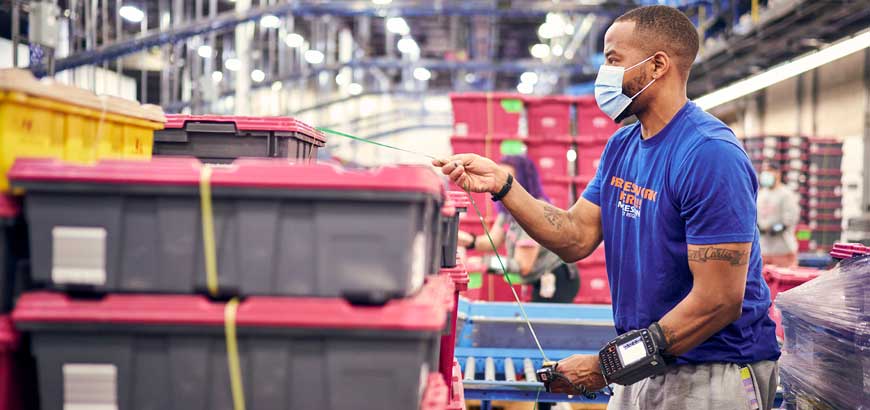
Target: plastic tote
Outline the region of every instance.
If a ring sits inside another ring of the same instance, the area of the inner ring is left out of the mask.
[[[429,168],[413,166],[388,167],[369,171],[350,171],[327,165],[294,165],[281,160],[256,159],[238,160],[232,166],[208,167],[191,158],[156,158],[150,162],[103,161],[94,166],[78,166],[50,160],[25,160],[17,162],[11,173],[15,186],[26,190],[26,213],[29,224],[33,280],[55,289],[75,288],[100,292],[145,292],[184,293],[203,291],[221,295],[342,296],[364,303],[382,303],[392,297],[403,297],[419,289],[426,274],[436,274],[440,264],[440,211],[444,195],[442,179]]]
[[[100,158],[146,159],[151,157],[154,130],[161,129],[165,120],[162,110],[158,107],[107,96],[98,96],[86,90],[61,84],[39,81],[28,70],[14,69],[0,70],[0,193],[8,190],[7,172],[17,158],[34,157],[63,159],[80,162],[92,162]]]
[[[156,409],[233,409],[233,400],[241,398],[249,409],[314,409],[403,410],[417,408],[429,377],[436,370],[439,339],[445,326],[451,296],[445,292],[449,278],[434,276],[417,295],[376,307],[351,305],[343,299],[251,297],[237,304],[208,301],[204,296],[182,295],[110,295],[100,300],[77,300],[60,293],[42,292],[23,294],[12,316],[18,328],[29,333],[37,367],[42,410],[59,410],[77,405],[81,408]]]
[[[8,312],[11,308],[15,283],[15,273],[17,265],[16,251],[19,246],[18,241],[16,241],[15,234],[19,232],[16,228],[16,222],[19,212],[19,206],[15,198],[5,195],[0,195],[0,313]]]
[[[23,381],[20,373],[16,355],[20,342],[20,336],[13,327],[9,315],[0,315],[0,410],[26,410],[22,405],[22,400],[21,393],[24,386],[21,384]]]
[[[207,163],[227,163],[239,157],[271,157],[296,159],[302,162],[308,162],[316,159],[318,148],[323,147],[327,141],[323,133],[297,120],[287,117],[259,117],[200,115],[167,115],[166,129],[155,133],[154,155],[181,155],[194,156]]]

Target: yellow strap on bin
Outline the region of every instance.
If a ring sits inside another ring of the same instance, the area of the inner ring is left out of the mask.
[[[209,294],[214,297],[218,295],[218,275],[216,253],[212,204],[211,185],[212,168],[204,164],[200,169],[200,190],[202,229],[203,229],[203,242],[206,276],[206,283]]]
[[[237,298],[233,298],[226,304],[224,314],[226,347],[232,397],[234,406],[234,410],[245,410],[245,405],[243,385],[239,358],[236,329],[236,319],[239,302]]]

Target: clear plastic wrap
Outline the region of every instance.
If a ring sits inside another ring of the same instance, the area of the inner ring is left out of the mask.
[[[870,304],[870,254],[844,260],[817,278],[803,285],[781,293],[777,296],[776,305],[781,312],[785,332],[783,354],[780,360],[781,382],[786,391],[785,408],[794,409],[870,409],[870,316],[867,309]]]

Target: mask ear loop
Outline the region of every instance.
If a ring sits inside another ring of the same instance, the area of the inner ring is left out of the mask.
[[[635,94],[629,98],[633,100],[644,91],[654,83],[657,79],[653,77],[653,80],[648,83],[648,84]],[[630,67],[624,70],[626,71],[626,72],[644,63],[654,57],[654,55],[652,55]]]

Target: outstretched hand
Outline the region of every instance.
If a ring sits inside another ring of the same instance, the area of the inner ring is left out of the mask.
[[[475,154],[457,154],[445,159],[437,159],[432,161],[433,166],[441,168],[442,172],[446,175],[458,186],[467,191],[483,193],[481,192],[497,193],[507,181],[507,173],[499,167],[496,163],[489,159]]]

